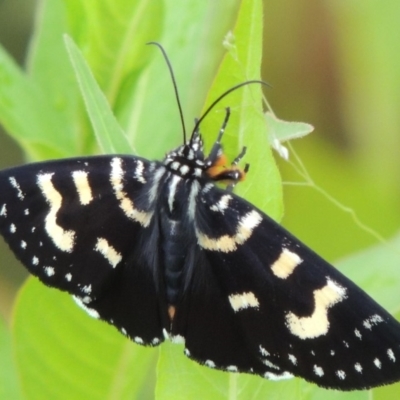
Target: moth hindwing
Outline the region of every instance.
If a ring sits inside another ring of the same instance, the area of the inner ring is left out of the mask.
[[[200,133],[196,129],[189,141],[167,155],[162,162],[152,162],[138,157],[113,155],[51,161],[14,168],[0,172],[0,231],[12,250],[29,271],[47,285],[69,292],[80,306],[92,316],[107,321],[136,343],[151,346],[158,345],[166,338],[185,343],[185,354],[202,365],[227,371],[256,374],[269,379],[282,379],[297,376],[321,386],[343,390],[362,389],[390,383],[400,379],[400,327],[397,321],[358,287],[261,211],[232,192],[233,185],[244,178],[245,171],[236,166],[241,157],[230,166],[225,164],[219,138],[208,156],[204,155]],[[228,182],[228,191],[215,186],[216,181]]]

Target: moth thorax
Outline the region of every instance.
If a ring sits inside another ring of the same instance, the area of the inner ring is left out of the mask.
[[[173,157],[167,157],[164,163],[168,170],[175,174],[179,175],[183,178],[187,178],[200,177],[202,174],[205,167],[204,161],[200,159],[190,159],[186,157],[178,156]]]

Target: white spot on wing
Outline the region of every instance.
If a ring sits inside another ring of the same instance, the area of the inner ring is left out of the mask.
[[[27,243],[26,242],[22,240],[20,244],[20,245],[22,249],[26,249],[27,245]]]
[[[314,291],[314,311],[310,317],[300,317],[289,311],[286,316],[286,325],[292,334],[302,339],[315,338],[326,334],[329,330],[328,309],[346,298],[346,289],[328,277],[327,280],[327,285],[320,289]]]
[[[288,357],[290,361],[291,361],[293,365],[297,365],[297,358],[292,354],[288,354]]]
[[[142,338],[138,336],[135,336],[133,339],[134,342],[138,344],[143,344],[144,342]]]
[[[292,374],[287,371],[285,371],[280,374],[276,374],[271,372],[266,372],[264,375],[265,378],[276,381],[279,380],[281,380],[293,378],[293,374]]]
[[[382,317],[377,314],[375,314],[363,321],[363,325],[366,329],[371,330],[373,326],[377,325],[379,323],[383,322],[383,321]]]
[[[71,252],[73,248],[75,239],[75,232],[66,230],[57,224],[57,215],[62,205],[62,197],[58,191],[54,187],[51,180],[53,174],[49,173],[50,174],[42,174],[38,175],[37,180],[38,185],[50,208],[48,213],[45,218],[45,230],[56,246],[61,250],[67,252]]]
[[[202,192],[203,194],[204,192],[204,194],[210,191],[214,186],[212,183],[208,183],[203,187]]]
[[[362,336],[359,330],[357,329],[355,329],[354,332],[355,336],[361,340],[362,338]]]
[[[20,200],[24,200],[25,196],[21,189],[19,184],[16,180],[15,177],[9,177],[9,181],[11,185],[15,188],[17,192],[17,196]]]
[[[196,228],[196,235],[200,246],[205,249],[210,250],[219,251],[227,253],[236,250],[237,246],[242,244],[250,238],[254,229],[262,222],[262,216],[257,211],[253,210],[239,219],[236,232],[233,236],[225,235],[218,238],[212,238],[202,233]]]
[[[82,298],[80,298],[83,303],[88,304],[92,301],[92,298],[89,296],[85,296]]]
[[[55,275],[55,271],[53,267],[49,266],[45,266],[44,269],[45,272],[47,276],[51,277],[51,276]]]
[[[355,363],[354,367],[357,372],[362,373],[363,368],[362,367],[360,363]]]
[[[120,203],[120,207],[128,218],[132,219],[140,223],[142,226],[147,227],[150,223],[153,213],[150,212],[140,211],[135,208],[134,204],[127,194],[123,189],[123,180],[124,172],[122,166],[122,158],[114,157],[111,162],[111,168],[110,181],[116,197]]]
[[[70,282],[72,279],[72,274],[71,273],[67,273],[65,276],[66,280]]]
[[[88,205],[93,199],[92,191],[88,180],[88,173],[84,171],[79,170],[73,172],[72,175],[73,180],[79,197],[80,203],[83,205]]]
[[[394,362],[396,361],[396,358],[392,349],[388,349],[387,352],[389,359]]]
[[[303,261],[297,254],[285,248],[283,248],[282,252],[277,260],[273,264],[271,267],[272,271],[277,278],[285,279],[291,275],[296,267]]]
[[[100,317],[99,313],[95,310],[86,306],[84,303],[84,299],[82,299],[76,296],[72,296],[77,305],[83,309],[85,311],[92,317],[97,319],[101,318]]]
[[[144,184],[146,183],[146,180],[143,175],[144,169],[144,165],[142,161],[138,160],[137,159],[137,164],[134,175],[136,179],[140,182]]]
[[[227,366],[226,369],[227,371],[232,372],[237,372],[238,370],[237,366],[231,365],[229,366]]]
[[[159,184],[161,179],[164,175],[165,173],[165,169],[163,166],[159,166],[155,171],[153,175],[153,178],[151,187],[149,191],[149,203],[153,203],[157,197],[158,193]]]
[[[276,365],[267,359],[264,359],[262,360],[263,364],[264,364],[269,367],[273,369],[280,370],[280,367]]]
[[[265,357],[270,356],[270,354],[263,346],[259,345],[259,350],[261,355]]]
[[[381,361],[377,358],[375,358],[373,362],[374,362],[375,366],[379,369],[381,369]]]
[[[14,233],[16,232],[16,228],[15,224],[11,224],[9,229],[10,233]]]
[[[156,337],[152,339],[151,343],[154,345],[156,345],[160,343],[160,339]]]
[[[323,370],[320,366],[314,365],[313,368],[314,373],[318,376],[321,377],[324,375],[324,371]]]
[[[122,258],[121,254],[114,249],[108,242],[106,239],[102,238],[98,238],[96,243],[95,250],[101,253],[107,260],[111,265],[114,269],[122,259]]]
[[[183,336],[179,335],[175,335],[171,337],[171,342],[175,344],[181,344],[185,343],[185,338]]]
[[[8,217],[7,216],[7,209],[6,204],[3,204],[1,209],[0,212],[0,216]]]
[[[237,312],[244,309],[251,308],[258,308],[259,306],[259,302],[254,293],[250,292],[243,292],[245,293],[231,295],[230,294],[229,299],[232,309],[236,312]]]
[[[225,210],[229,207],[229,203],[232,199],[232,196],[228,194],[224,194],[218,201],[218,202],[210,206],[210,208],[212,211],[219,212],[223,214]]]
[[[85,286],[81,288],[81,290],[82,292],[87,294],[91,294],[92,288],[92,286],[90,285],[85,285]]]
[[[339,378],[339,379],[344,380],[346,377],[346,373],[342,370],[338,370],[337,369],[336,374]]]
[[[206,360],[205,363],[206,366],[210,368],[215,368],[216,366],[216,364],[211,360]]]

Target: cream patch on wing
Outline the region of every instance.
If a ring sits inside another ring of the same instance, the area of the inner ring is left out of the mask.
[[[245,293],[238,294],[234,294],[229,296],[229,301],[233,310],[237,312],[244,309],[251,308],[258,308],[259,306],[259,302],[254,293],[250,292],[243,292]]]
[[[122,255],[118,252],[116,251],[114,247],[110,245],[106,239],[102,238],[98,238],[96,243],[95,250],[99,252],[103,255],[113,268],[115,268],[119,263],[122,259]]]
[[[67,252],[71,252],[73,248],[75,240],[75,232],[71,230],[64,230],[61,226],[57,224],[57,215],[62,205],[62,196],[55,188],[51,180],[53,173],[48,173],[46,174],[41,174],[37,176],[37,183],[50,208],[48,213],[45,218],[45,230],[56,246],[61,250]]]
[[[292,334],[302,339],[315,338],[324,335],[328,333],[330,324],[328,318],[328,309],[347,298],[346,289],[328,277],[326,286],[313,292],[314,296],[314,312],[308,317],[300,317],[289,311],[286,316],[286,325]]]
[[[81,204],[84,205],[88,205],[93,199],[92,191],[88,180],[88,173],[84,171],[78,170],[79,171],[74,171],[72,174],[73,181],[75,185],[79,198]]]
[[[237,246],[242,244],[251,237],[254,230],[262,221],[262,217],[256,210],[252,210],[239,219],[235,235],[230,236],[226,235],[221,236],[218,238],[212,238],[200,232],[196,226],[196,235],[198,240],[198,244],[203,248],[209,250],[219,251],[227,253],[236,250]]]
[[[110,181],[116,197],[120,203],[120,207],[128,218],[132,219],[140,223],[142,226],[147,227],[150,223],[153,213],[150,212],[140,211],[135,208],[134,204],[127,194],[124,190],[123,181],[124,171],[122,167],[122,158],[114,157],[111,162],[111,166]]]
[[[281,279],[285,279],[291,275],[295,269],[303,260],[295,253],[291,251],[284,247],[278,259],[272,264],[271,268],[274,275]]]

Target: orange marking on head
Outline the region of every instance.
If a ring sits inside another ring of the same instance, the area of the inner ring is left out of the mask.
[[[212,179],[226,185],[234,184],[245,179],[247,173],[241,168],[236,165],[231,165],[227,166],[228,161],[226,155],[222,153],[221,154],[210,167],[206,169],[206,174]],[[238,176],[233,179],[233,175],[228,175],[236,171]]]
[[[213,164],[213,165],[206,170],[207,175],[213,178],[217,176],[222,172],[226,170],[227,169],[223,166]]]
[[[225,166],[228,162],[226,155],[223,153],[222,153],[213,164],[212,166]]]

